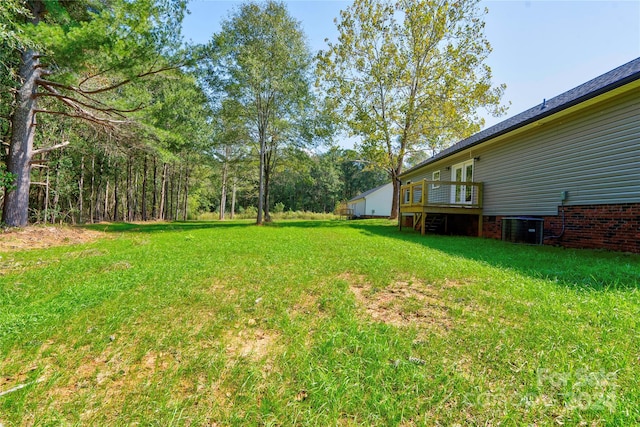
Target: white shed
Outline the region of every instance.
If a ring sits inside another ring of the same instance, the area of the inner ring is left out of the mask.
[[[393,192],[393,188],[392,183],[389,183],[367,191],[356,196],[347,202],[348,206],[352,211],[354,217],[388,217],[391,215],[391,211]]]

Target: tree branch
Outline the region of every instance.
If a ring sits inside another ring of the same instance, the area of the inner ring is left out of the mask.
[[[67,141],[62,142],[62,143],[54,145],[54,146],[42,148],[35,150],[32,151],[33,156],[44,153],[47,153],[54,150],[62,148],[70,144],[70,143],[71,142]]]
[[[177,65],[173,66],[168,66],[150,70],[136,75],[132,78],[126,79],[112,85],[92,90],[84,90],[79,87],[70,86],[59,83],[42,80],[36,81],[40,84],[57,87],[79,93],[85,95],[90,95],[104,92],[116,89],[131,82],[136,78],[141,78],[157,74],[174,69],[178,69],[181,65]],[[85,82],[86,78],[81,84]]]
[[[92,110],[102,112],[109,115],[114,115],[118,116],[122,118],[127,118],[121,113],[125,113],[137,111],[143,107],[139,106],[134,109],[130,110],[122,110],[111,107],[105,108],[100,107],[83,102],[75,98],[68,96],[62,94],[57,92],[52,92],[50,93],[39,93],[35,96],[42,97],[46,96],[53,97],[59,99],[64,102],[66,99],[69,103],[78,104],[73,106],[76,109],[80,108],[79,106],[85,107]]]
[[[75,89],[79,92],[87,95],[100,93],[116,89],[122,86],[131,82],[136,78],[140,78],[161,73],[170,70],[179,68],[179,66],[167,66],[155,70],[151,70],[143,73],[138,74],[133,78],[123,80],[113,85],[97,89],[91,90],[83,90],[79,88]]]
[[[112,124],[120,124],[127,123],[127,121],[113,120],[99,117],[92,113],[82,108],[74,101],[63,95],[58,93],[54,88],[43,85],[44,88],[48,90],[53,94],[57,94],[59,99],[65,104],[72,108],[80,114],[78,115],[73,115],[62,112],[56,112],[44,110],[42,112],[53,114],[67,115],[69,117],[75,117],[82,118],[95,123],[108,126]],[[112,113],[124,118],[126,117],[116,111]],[[97,111],[101,111],[100,108],[89,106],[91,108]],[[108,114],[110,114],[108,110],[101,110]]]
[[[117,67],[113,66],[99,71],[95,74],[91,75],[89,75],[79,82],[78,87],[82,87],[85,83],[93,79],[101,76],[115,69]],[[137,59],[142,57],[142,55],[138,55],[134,56],[129,58],[130,59]]]
[[[55,87],[77,93],[88,100],[97,105],[107,105],[102,102],[91,97],[81,92],[78,92],[75,87],[64,85],[59,83],[41,79],[37,79],[35,82],[44,88],[57,95],[65,96],[56,91],[50,88]],[[71,97],[67,97],[68,99],[73,100],[86,106],[90,106],[87,104],[82,104],[81,101],[75,99]]]
[[[35,112],[49,114],[66,116],[72,118],[78,118],[82,119],[98,124],[102,126],[111,127],[116,124],[126,124],[131,122],[127,120],[114,120],[101,118],[91,114],[83,110],[79,110],[79,114],[73,114],[66,112],[61,111],[39,110],[35,110]]]

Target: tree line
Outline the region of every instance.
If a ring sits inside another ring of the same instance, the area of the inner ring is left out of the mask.
[[[356,0],[336,21],[341,37],[324,52],[310,52],[300,23],[291,17],[284,2],[241,3],[206,45],[185,45],[179,28],[188,6],[186,0],[4,0],[0,5],[0,171],[2,221],[9,226],[23,226],[30,222],[63,222],[78,223],[104,221],[185,220],[204,212],[217,212],[220,218],[244,209],[255,209],[257,223],[270,220],[271,210],[333,211],[338,203],[385,182],[394,181],[407,164],[425,159],[425,149],[434,151],[477,129],[481,122],[475,111],[480,106],[489,106],[497,115],[502,86],[492,87],[490,70],[482,63],[491,48],[481,34],[482,19],[475,0],[452,2],[443,0],[409,1]],[[360,137],[354,150],[340,149],[335,142],[343,134]]]

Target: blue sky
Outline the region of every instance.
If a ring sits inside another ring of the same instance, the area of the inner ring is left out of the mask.
[[[559,94],[640,56],[640,0],[626,1],[507,1],[485,0],[480,4],[490,9],[486,18],[485,34],[494,49],[486,63],[492,68],[495,83],[507,83],[507,89],[503,101],[512,102],[507,115],[497,118],[485,116],[488,127]],[[327,0],[321,1],[295,0],[285,2],[292,16],[301,22],[312,50],[316,51],[325,47],[325,37],[335,41],[337,33],[333,19],[352,2]],[[238,1],[192,0],[188,6],[192,13],[185,18],[183,30],[186,39],[204,43],[220,28],[220,23],[242,2]]]

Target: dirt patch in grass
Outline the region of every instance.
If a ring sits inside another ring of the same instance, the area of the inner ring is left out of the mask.
[[[318,299],[317,295],[309,293],[303,293],[297,302],[291,306],[289,310],[288,310],[292,317],[305,316],[319,316],[318,309]]]
[[[106,235],[100,232],[86,229],[66,226],[30,226],[23,228],[4,229],[0,231],[0,252],[6,252],[18,250],[25,250],[86,243],[92,242]]]
[[[434,328],[443,331],[449,330],[452,326],[452,322],[446,302],[442,295],[440,289],[415,278],[395,282],[382,289],[375,289],[360,276],[348,275],[342,275],[343,279],[349,278],[350,288],[359,304],[364,307],[368,315],[374,320],[399,327],[411,325]]]
[[[4,393],[8,390],[23,386],[28,383],[29,384],[34,383],[28,379],[31,373],[37,370],[37,365],[33,365],[26,368],[14,374],[8,375],[3,374],[0,378],[0,393]]]
[[[266,331],[259,328],[253,329],[243,329],[229,333],[225,339],[226,345],[226,351],[229,356],[233,358],[247,358],[253,361],[258,361],[267,358],[273,351],[278,337],[275,333]]]

